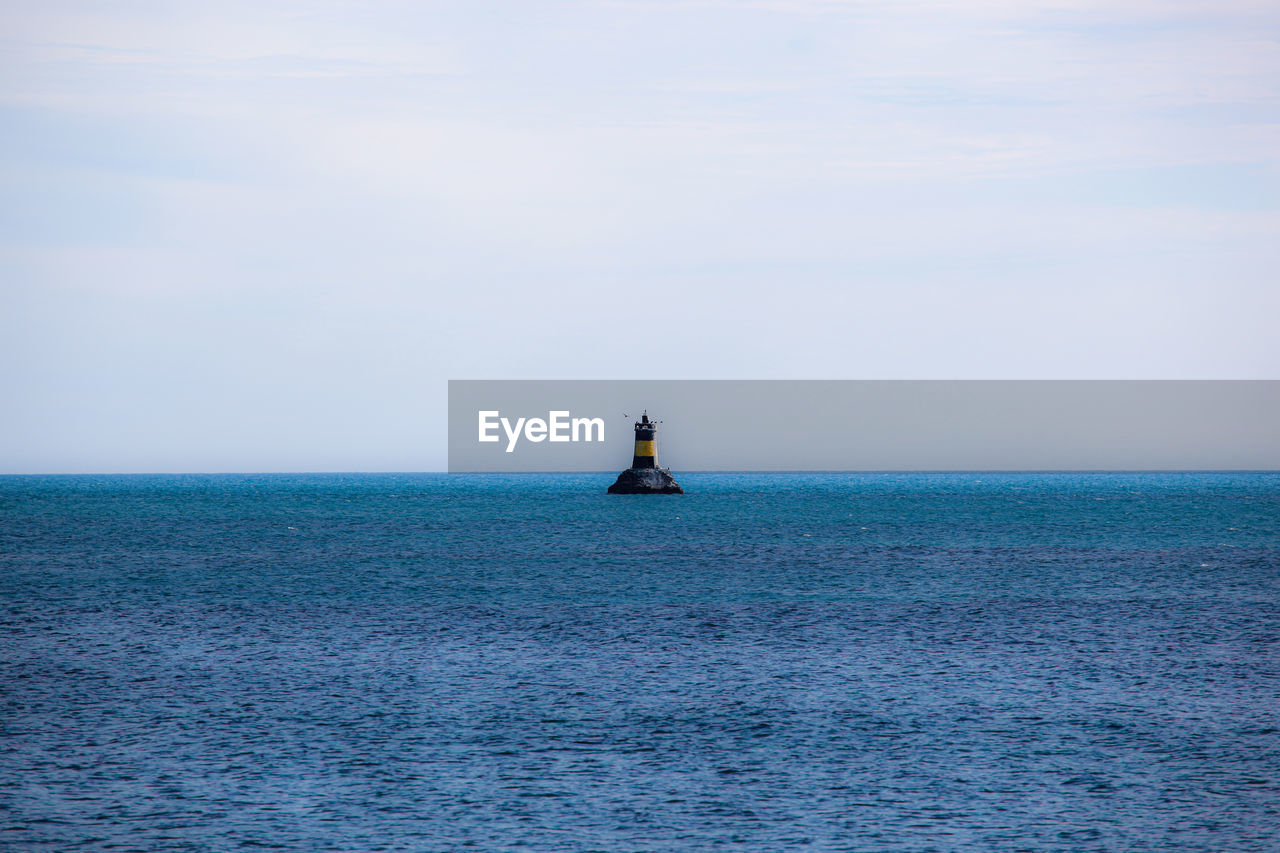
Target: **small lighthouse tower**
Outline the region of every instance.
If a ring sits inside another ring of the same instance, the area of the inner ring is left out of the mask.
[[[635,445],[631,469],[657,468],[656,459],[656,435],[657,425],[648,418],[647,411],[642,416],[641,420],[635,423]]]
[[[668,469],[657,467],[656,437],[658,422],[649,418],[646,410],[641,419],[634,423],[635,441],[631,467],[621,473],[614,484],[607,489],[609,494],[684,494],[683,489],[675,482]]]

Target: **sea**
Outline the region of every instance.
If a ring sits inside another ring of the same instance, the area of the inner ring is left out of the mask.
[[[0,849],[18,851],[788,851],[1280,851],[1280,473],[675,473],[685,496],[606,496],[613,474],[493,475],[436,474],[21,476],[0,477]]]

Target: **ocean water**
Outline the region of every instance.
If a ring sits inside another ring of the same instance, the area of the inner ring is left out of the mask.
[[[0,477],[0,850],[434,850],[1277,851],[1280,841],[1280,474],[713,474],[679,473],[686,496],[605,496],[612,475],[334,475]]]

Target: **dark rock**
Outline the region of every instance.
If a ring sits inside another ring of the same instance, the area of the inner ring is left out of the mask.
[[[616,482],[608,488],[608,494],[684,494],[683,490],[675,481],[667,469],[657,468],[629,468],[619,475]]]

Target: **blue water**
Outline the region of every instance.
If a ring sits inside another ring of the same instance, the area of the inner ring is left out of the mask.
[[[1280,848],[1280,481],[1278,474],[679,474],[686,496],[605,496],[612,475],[431,475],[0,477],[0,848],[8,850],[427,850],[1275,851]]]

